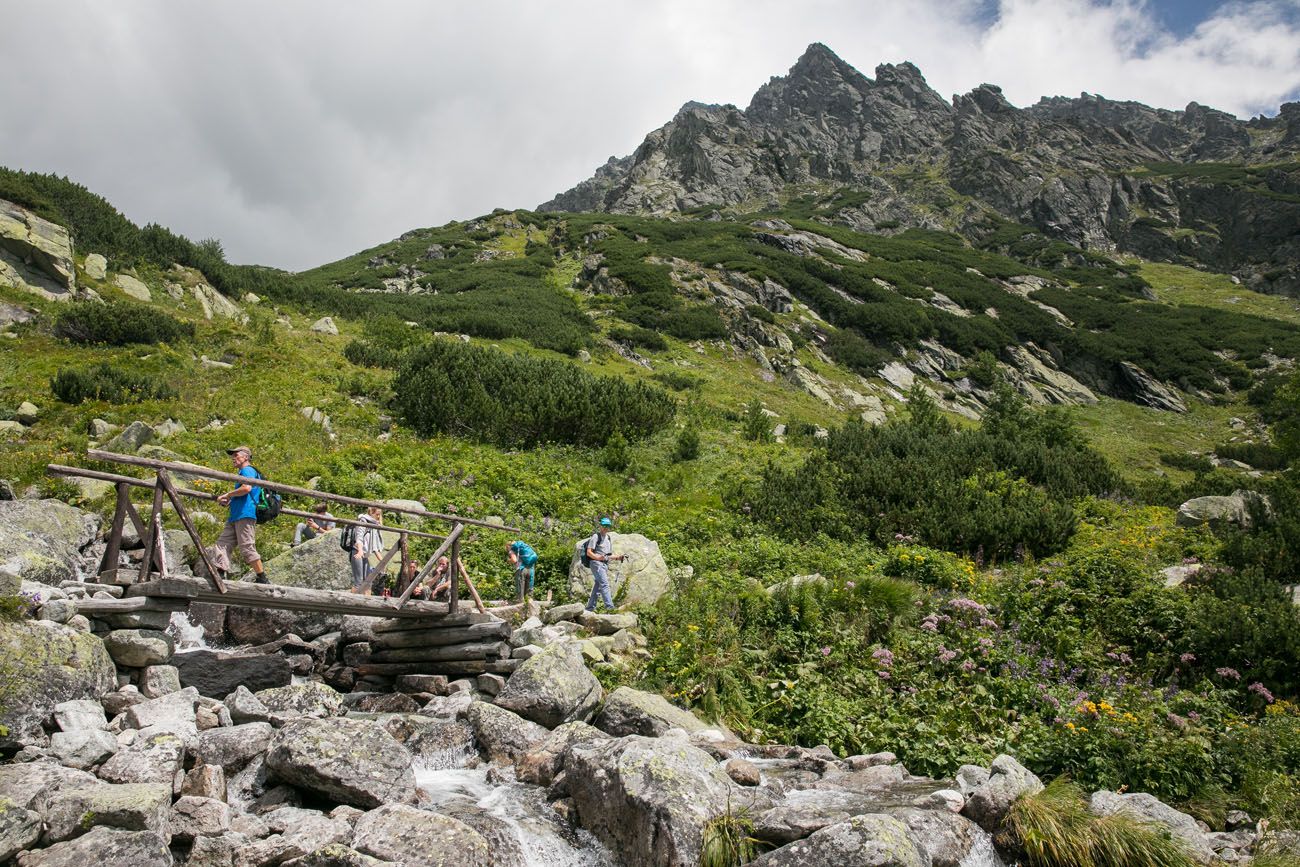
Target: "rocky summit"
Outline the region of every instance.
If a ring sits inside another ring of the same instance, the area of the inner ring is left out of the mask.
[[[826,220],[864,230],[917,227],[987,235],[991,218],[1011,219],[1076,246],[1207,266],[1232,273],[1262,291],[1293,294],[1300,289],[1300,238],[1300,103],[1286,103],[1276,117],[1244,120],[1194,102],[1177,112],[1093,95],[1044,97],[1029,108],[1013,107],[996,84],[986,84],[947,100],[931,88],[915,64],[881,64],[869,79],[820,43],[811,45],[785,77],[774,77],[755,93],[748,108],[687,102],[671,121],[649,134],[631,156],[612,158],[589,179],[539,206],[539,210],[663,215],[711,208],[776,209],[804,196],[822,206]]]

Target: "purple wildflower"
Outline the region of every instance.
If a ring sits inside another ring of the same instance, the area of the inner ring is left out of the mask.
[[[823,646],[820,650],[822,656],[828,656],[832,653],[832,648],[828,646]]]
[[[1195,654],[1188,652],[1180,655],[1179,660],[1181,664],[1189,664],[1196,661],[1196,657]]]
[[[884,668],[888,668],[892,666],[894,660],[894,656],[890,650],[883,648],[875,650],[872,654],[872,658],[878,662]]]
[[[1222,678],[1234,681],[1240,680],[1241,674],[1236,670],[1229,667],[1221,667],[1216,669],[1216,674]]]
[[[1255,693],[1263,698],[1266,703],[1271,704],[1275,701],[1273,694],[1260,682],[1254,682],[1249,685],[1248,691]]]
[[[957,651],[949,650],[941,645],[937,658],[940,662],[945,663],[951,662],[958,655]]]

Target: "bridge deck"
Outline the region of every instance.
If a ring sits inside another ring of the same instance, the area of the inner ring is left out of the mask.
[[[129,599],[141,597],[232,605],[390,618],[420,618],[422,628],[440,628],[495,621],[499,619],[491,615],[462,611],[450,615],[446,603],[412,600],[399,607],[396,599],[361,595],[337,591],[230,581],[222,593],[201,579],[163,578],[130,585],[125,590],[125,597]]]

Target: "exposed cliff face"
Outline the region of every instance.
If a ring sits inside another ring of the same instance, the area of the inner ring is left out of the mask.
[[[663,214],[709,206],[766,211],[801,195],[844,189],[859,192],[835,210],[833,220],[871,231],[882,224],[952,229],[975,234],[991,214],[1021,222],[1067,242],[1092,249],[1117,250],[1233,271],[1260,291],[1299,292],[1300,158],[1300,105],[1286,104],[1277,117],[1244,121],[1194,102],[1176,112],[1084,94],[1077,98],[1051,97],[1023,110],[1010,104],[995,85],[986,84],[946,102],[911,63],[880,65],[868,79],[821,44],[812,44],[785,77],[775,77],[757,91],[748,108],[687,103],[671,122],[649,134],[633,156],[611,160],[589,180],[539,207],[544,210]]]

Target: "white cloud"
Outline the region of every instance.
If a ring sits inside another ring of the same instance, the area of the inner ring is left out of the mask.
[[[364,4],[242,0],[211,4],[142,0],[127,4],[74,0],[0,0],[0,51],[11,74],[0,80],[0,164],[69,175],[107,197],[136,222],[157,221],[193,238],[221,237],[231,259],[300,268],[322,263],[390,239],[408,228],[475,216],[497,206],[532,206],[584,178],[609,156],[626,154],[689,99],[744,104],[769,77],[783,74],[811,41],[822,41],[869,76],[878,63],[912,60],[945,97],[987,81],[1001,85],[1014,104],[1030,104],[1041,95],[1089,92],[1177,109],[1194,100],[1242,115],[1274,110],[1300,90],[1300,32],[1297,0],[1228,4],[1183,39],[1162,31],[1147,6],[1135,0],[1004,0],[993,16],[983,0],[899,3],[811,0],[795,5],[775,0],[660,0],[633,4],[570,0],[540,4],[492,0],[471,4],[383,0]]]

